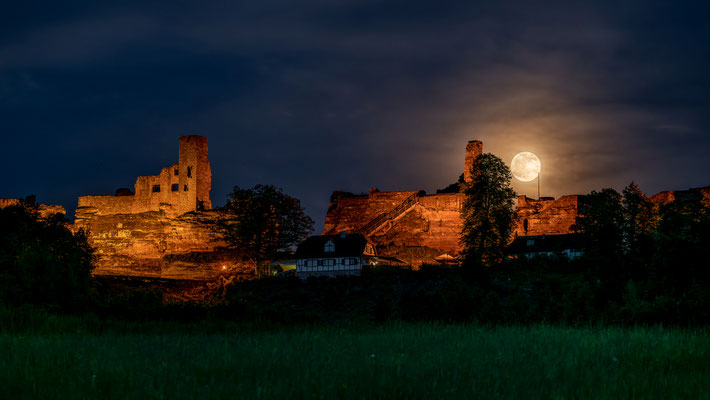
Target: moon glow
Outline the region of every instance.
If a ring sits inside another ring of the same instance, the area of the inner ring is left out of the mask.
[[[539,174],[541,170],[541,163],[538,157],[534,154],[530,152],[521,152],[514,156],[511,163],[511,171],[515,178],[523,182],[528,182],[534,180]]]

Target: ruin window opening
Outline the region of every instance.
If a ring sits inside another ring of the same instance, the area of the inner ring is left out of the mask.
[[[187,169],[187,177],[190,178],[192,177],[192,166],[188,166]]]
[[[523,222],[523,229],[526,234],[528,231],[528,221],[526,218]]]
[[[174,169],[174,175],[177,176],[179,175],[179,169]]]
[[[160,186],[158,183],[157,185],[153,185],[152,192],[156,193],[159,192],[160,192]]]
[[[174,192],[179,191],[179,184],[172,184],[171,190]]]
[[[184,186],[184,191],[188,191],[188,186],[186,183]]]

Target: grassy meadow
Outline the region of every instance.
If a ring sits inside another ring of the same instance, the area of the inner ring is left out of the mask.
[[[710,398],[710,333],[707,329],[621,328],[575,328],[538,325],[519,327],[399,323],[349,328],[342,326],[293,327],[266,330],[222,325],[221,329],[195,324],[159,324],[147,326],[114,325],[78,318],[50,316],[45,326],[6,317],[3,321],[11,324],[0,330],[0,399],[40,398],[110,399],[115,398],[177,399],[186,398],[506,398],[517,399],[594,398]]]

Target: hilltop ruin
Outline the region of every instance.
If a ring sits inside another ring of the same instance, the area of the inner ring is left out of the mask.
[[[460,236],[462,221],[460,213],[464,200],[464,193],[440,193],[428,195],[423,191],[400,191],[386,192],[371,188],[367,195],[355,195],[339,191],[333,192],[326,217],[323,234],[330,235],[343,231],[362,233],[385,252],[396,256],[414,264],[434,262],[435,257],[444,254],[456,254],[461,251]],[[517,202],[518,219],[513,233],[514,237],[549,234],[571,234],[585,196],[569,195],[557,199],[546,197],[536,200],[520,196]],[[482,142],[475,140],[468,142],[465,149],[463,178],[465,182],[471,182],[473,161],[484,151]]]
[[[178,144],[178,163],[162,168],[157,175],[137,177],[133,190],[119,188],[113,196],[79,196],[75,222],[70,229],[87,231],[89,242],[96,250],[98,258],[95,274],[188,279],[210,279],[224,272],[244,271],[215,228],[216,222],[226,217],[221,211],[213,210],[210,198],[211,172],[208,156],[208,139],[201,136],[180,136]],[[323,235],[334,235],[343,232],[360,233],[377,246],[379,255],[396,257],[414,265],[434,261],[439,257],[450,259],[462,250],[459,241],[462,221],[460,213],[465,196],[457,191],[457,185],[451,185],[446,191],[428,195],[421,190],[398,191],[380,191],[372,188],[367,194],[356,195],[337,190],[332,193],[324,224]],[[534,199],[518,196],[513,238],[568,234],[573,232],[577,219],[584,210],[586,195],[567,195],[556,199],[549,197]],[[665,191],[650,197],[657,205],[673,201],[700,200],[710,203],[710,187],[680,191]],[[472,182],[472,163],[483,151],[482,141],[469,141],[465,148],[463,182]],[[42,217],[65,212],[61,206],[38,205],[38,211]],[[0,208],[21,203],[18,199],[0,199]]]
[[[137,177],[134,190],[120,189],[112,196],[80,196],[73,230],[84,228],[88,233],[89,242],[96,250],[98,260],[95,275],[125,275],[166,278],[195,279],[208,279],[235,268],[234,258],[214,228],[215,222],[223,217],[221,212],[212,210],[210,198],[211,182],[211,172],[208,156],[208,138],[200,136],[180,136],[178,149],[179,163],[162,168],[159,175]]]

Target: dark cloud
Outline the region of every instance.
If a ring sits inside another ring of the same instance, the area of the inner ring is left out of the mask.
[[[117,187],[132,186],[136,175],[153,174],[176,160],[177,135],[197,133],[210,137],[214,204],[223,204],[231,187],[270,182],[301,198],[311,216],[322,224],[330,191],[339,189],[361,192],[370,188],[436,190],[457,179],[463,168],[463,149],[468,139],[484,140],[484,148],[509,162],[517,151],[533,151],[543,160],[542,193],[556,196],[613,186],[619,188],[634,179],[648,192],[709,184],[704,174],[710,143],[710,79],[706,73],[710,59],[710,29],[705,23],[708,12],[703,3],[610,2],[560,3],[441,2],[317,1],[256,1],[238,5],[227,2],[197,7],[180,2],[130,3],[108,6],[93,2],[90,7],[17,6],[0,16],[0,116],[4,141],[3,170],[12,171],[0,196],[9,197],[36,193],[41,201],[61,203],[72,210],[79,194],[110,193]],[[535,195],[536,184],[515,184],[520,193]]]

